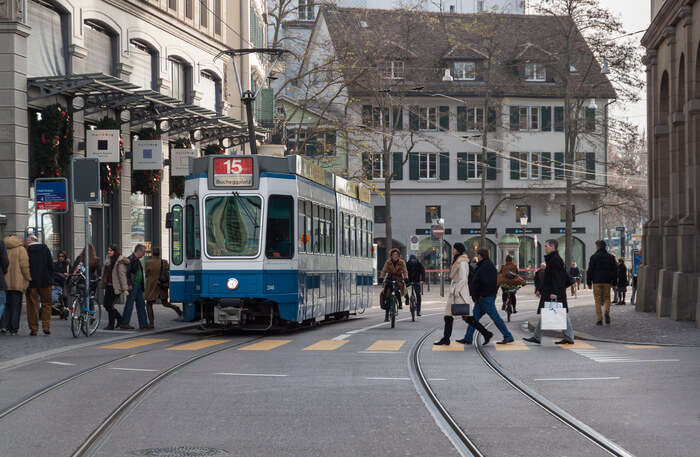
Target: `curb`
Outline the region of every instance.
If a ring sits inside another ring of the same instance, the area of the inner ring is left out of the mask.
[[[584,332],[574,330],[575,338],[586,341],[591,341],[609,343],[615,344],[632,345],[644,346],[645,345],[652,345],[664,347],[700,347],[700,345],[677,344],[673,343],[665,343],[645,341],[645,342],[608,339],[594,336]],[[533,333],[537,325],[538,315],[528,318],[528,330]],[[542,332],[543,336],[552,337],[557,337],[561,335],[559,331],[546,330]]]
[[[27,355],[0,363],[0,371],[11,369],[24,364],[47,357],[78,349],[94,346],[100,344],[106,344],[149,335],[153,335],[172,332],[179,330],[186,330],[196,328],[201,324],[197,323],[170,327],[153,331],[139,332],[132,334],[97,340],[87,342],[78,344],[68,345],[58,348]]]

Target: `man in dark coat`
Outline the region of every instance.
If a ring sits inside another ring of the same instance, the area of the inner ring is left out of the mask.
[[[140,259],[146,254],[146,247],[141,244],[137,244],[134,249],[133,253],[128,257],[129,263],[127,274],[127,281],[129,289],[122,316],[122,323],[119,328],[126,329],[133,329],[134,327],[130,325],[130,321],[133,310],[134,303],[136,304],[137,316],[140,329],[147,329],[148,325],[147,314],[146,314],[144,293],[145,287],[145,276]]]
[[[424,267],[420,261],[418,261],[416,256],[411,254],[407,263],[408,281],[411,283],[416,295],[416,314],[421,317],[421,312],[422,296],[421,298],[422,288],[425,277],[425,271]],[[408,303],[408,293],[406,299],[406,303]]]
[[[474,302],[473,316],[474,320],[478,322],[483,315],[487,314],[492,320],[503,336],[503,340],[496,344],[507,344],[513,342],[514,338],[503,320],[500,316],[495,306],[495,300],[498,292],[497,271],[494,265],[489,258],[489,250],[480,248],[477,252],[478,261],[476,267],[470,271],[469,280],[469,292]],[[469,324],[464,339],[456,341],[459,343],[466,344],[471,344],[473,339],[474,327]]]
[[[38,332],[39,300],[41,303],[41,313],[42,327],[45,334],[50,335],[51,313],[51,288],[53,284],[54,272],[54,262],[49,248],[44,244],[39,242],[36,236],[32,235],[27,238],[27,252],[29,259],[30,274],[32,279],[27,290],[27,319],[30,330],[30,335],[35,336]]]
[[[618,305],[625,305],[626,293],[627,286],[629,285],[628,274],[628,270],[624,262],[623,257],[618,259],[617,273],[616,284],[618,300],[616,303]]]
[[[602,306],[605,305],[605,320],[608,325],[611,321],[610,316],[610,310],[611,298],[610,300],[611,287],[615,285],[617,281],[617,265],[615,259],[606,249],[606,244],[604,240],[600,240],[596,242],[597,251],[591,256],[587,273],[587,282],[588,286],[593,288],[593,293],[595,302],[597,318],[597,325],[602,325]]]
[[[6,291],[8,287],[5,277],[8,271],[9,265],[9,260],[7,250],[4,242],[0,239],[0,322],[2,322],[2,318],[6,307],[6,302],[7,298]],[[4,333],[5,329],[0,329]]]
[[[570,279],[564,263],[557,250],[558,246],[557,240],[552,239],[545,242],[545,256],[546,266],[543,277],[541,287],[537,294],[540,298],[540,301],[537,313],[540,314],[546,302],[557,302],[562,303],[564,309],[567,309],[567,327],[564,333],[564,338],[555,344],[574,344],[574,332],[570,318],[568,314],[568,309],[566,291],[570,284]],[[540,344],[541,340],[541,318],[533,336],[534,337],[524,338],[525,341]]]

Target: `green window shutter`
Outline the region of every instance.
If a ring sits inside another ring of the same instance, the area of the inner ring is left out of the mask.
[[[419,114],[419,106],[411,106],[409,110],[409,129],[412,131],[417,131],[420,129]]]
[[[495,108],[489,106],[488,111],[488,120],[487,118],[488,126],[488,132],[492,132],[496,131],[497,125],[497,112]]]
[[[415,181],[419,180],[419,156],[412,152],[409,156],[409,179]]]
[[[449,123],[449,113],[450,111],[449,106],[439,106],[439,126],[441,131],[449,131],[450,128]]]
[[[403,153],[399,152],[395,152],[393,155],[393,180],[403,180]]]
[[[449,152],[443,152],[439,154],[439,180],[449,180]]]
[[[564,169],[563,171],[564,163],[564,152],[554,152],[554,168],[555,166],[554,176],[556,180],[564,180]]]
[[[541,109],[541,131],[551,131],[552,123],[552,113],[551,106],[542,106]]]
[[[510,130],[513,131],[519,131],[520,127],[519,108],[518,106],[511,106],[510,109]]]
[[[511,152],[510,167],[510,176],[511,180],[520,180],[520,167],[519,154],[515,152]]]
[[[560,132],[564,131],[564,107],[555,107],[554,110],[554,130]]]
[[[543,180],[551,180],[552,175],[551,172],[551,152],[543,152],[541,156],[542,158],[542,165],[541,172],[540,176],[541,176]]]
[[[400,107],[394,107],[393,110],[393,128],[398,131],[403,130],[403,109]]]
[[[467,153],[458,153],[457,156],[458,161],[457,164],[457,180],[467,180],[468,178],[467,155]]]
[[[274,105],[274,88],[263,88],[260,93],[261,103],[261,118],[260,120],[271,123],[273,121]]]
[[[596,170],[596,153],[586,153],[585,158],[586,178],[584,179],[591,180],[595,180]]]
[[[487,180],[496,180],[497,172],[497,158],[496,153],[488,152],[487,155],[487,164],[488,168],[487,169],[486,176]]]
[[[372,178],[371,169],[370,153],[362,153],[362,163],[363,177],[366,179],[370,179]]]

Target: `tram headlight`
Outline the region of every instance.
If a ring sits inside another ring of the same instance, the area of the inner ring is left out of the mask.
[[[226,283],[227,287],[230,290],[234,290],[238,288],[239,282],[236,278],[229,278]]]

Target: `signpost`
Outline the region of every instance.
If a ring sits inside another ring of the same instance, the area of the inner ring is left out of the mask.
[[[444,297],[444,289],[445,281],[444,283],[443,262],[443,239],[445,231],[444,226],[444,219],[434,219],[431,228],[431,236],[434,241],[437,240],[439,245],[438,250],[438,265],[440,277],[440,293],[441,297]]]
[[[414,235],[413,234],[410,238],[410,250],[413,251],[417,251],[419,248],[419,240],[418,236]]]
[[[86,157],[84,158],[74,157],[71,164],[72,168],[72,196],[74,204],[84,204],[85,232],[85,248],[84,252],[85,270],[85,294],[86,306],[90,305],[89,298],[90,270],[87,259],[89,258],[90,231],[89,210],[89,204],[97,204],[101,202],[100,181],[100,163],[98,158],[94,157]]]
[[[69,209],[68,198],[68,184],[66,178],[37,178],[34,183],[35,187],[35,233],[39,226],[39,211],[61,214],[67,213]],[[41,235],[46,243],[43,217],[46,213],[41,215]]]

